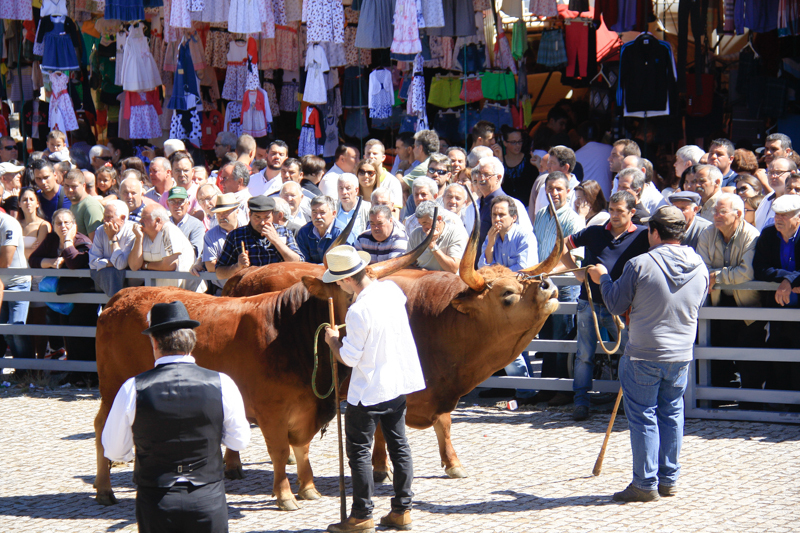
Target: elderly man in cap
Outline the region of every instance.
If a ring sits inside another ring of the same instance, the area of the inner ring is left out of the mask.
[[[204,235],[202,255],[191,269],[192,274],[196,275],[203,271],[215,272],[217,263],[221,254],[228,234],[239,227],[238,213],[239,204],[232,192],[216,196],[215,205],[211,210],[211,214],[215,217],[216,224]],[[214,292],[220,292],[226,281],[217,279],[210,282],[218,289]]]
[[[772,206],[774,213],[774,225],[765,227],[757,241],[753,263],[755,280],[780,283],[774,295],[768,292],[762,292],[762,302],[765,307],[780,307],[796,308],[800,307],[800,267],[797,260],[800,252],[800,239],[797,234],[800,229],[800,195],[783,195],[773,201]],[[800,363],[772,363],[772,376],[767,378],[767,389],[794,390],[800,389]],[[770,332],[768,344],[771,348],[800,349],[800,338],[797,334],[795,322],[770,322]]]
[[[250,431],[241,394],[232,379],[225,374],[198,366],[191,354],[196,342],[195,329],[201,324],[191,319],[182,302],[156,303],[148,314],[148,328],[141,332],[150,337],[155,363],[154,368],[127,380],[118,391],[103,430],[102,439],[106,457],[115,461],[130,461],[135,455],[134,482],[137,486],[136,515],[139,532],[193,532],[222,533],[228,531],[228,517],[223,474],[224,468],[220,445],[238,451],[245,449],[250,439]]]
[[[304,257],[291,233],[283,226],[274,224],[275,203],[273,198],[258,196],[248,199],[250,215],[249,224],[231,231],[228,235],[218,260],[215,272],[219,280],[226,280],[242,269],[251,266],[261,266],[278,262],[296,262],[303,261]]]
[[[791,160],[787,158],[775,158],[768,166],[767,176],[769,185],[773,191],[765,196],[755,212],[754,226],[762,233],[766,227],[774,224],[774,213],[772,209],[773,202],[785,194],[785,182],[788,176],[797,171],[797,165]]]
[[[394,496],[391,501],[391,512],[380,519],[380,524],[391,529],[411,530],[411,516],[413,467],[410,449],[405,434],[406,395],[426,387],[406,309],[406,296],[393,281],[373,281],[365,271],[371,256],[365,252],[358,252],[351,246],[343,245],[332,249],[327,256],[328,268],[321,279],[326,283],[335,283],[346,293],[356,296],[346,315],[346,335],[342,340],[338,329],[327,327],[325,338],[337,361],[352,368],[345,415],[346,448],[353,484],[353,503],[350,516],[343,522],[330,525],[327,530],[333,533],[374,531],[372,495],[374,491],[371,458],[372,441],[376,426],[380,423],[394,468]]]
[[[685,245],[697,250],[698,241],[702,232],[713,223],[704,218],[696,216],[701,206],[701,199],[700,195],[694,192],[686,191],[680,191],[669,196],[669,202],[680,210],[685,217],[687,226],[681,244]]]
[[[4,190],[2,199],[4,200],[10,196],[18,196],[21,188],[21,183],[22,173],[25,169],[24,166],[16,164],[17,163],[14,159],[13,161],[0,163],[0,177]]]
[[[586,273],[600,286],[604,303],[612,314],[621,315],[630,309],[629,338],[619,364],[619,375],[629,427],[633,460],[633,480],[625,490],[614,494],[613,500],[625,502],[647,502],[674,495],[680,471],[679,458],[683,434],[683,395],[687,385],[694,344],[699,309],[705,299],[709,282],[708,271],[701,257],[690,248],[680,244],[686,224],[683,214],[675,206],[662,206],[647,220],[650,251],[628,261],[620,278],[614,282],[603,264],[590,267]]]
[[[434,236],[429,245],[416,262],[418,267],[427,270],[447,271],[452,273],[456,273],[468,243],[469,237],[460,220],[450,212],[443,209],[439,210],[435,222],[433,218],[438,204],[432,201],[422,201],[417,207],[415,215],[419,225],[409,234],[408,249],[412,250],[424,241],[429,231],[433,228]]]
[[[711,305],[730,307],[760,307],[759,291],[747,290],[720,290],[714,285],[736,285],[753,280],[753,261],[759,231],[744,220],[744,202],[738,195],[723,192],[716,204],[713,227],[706,230],[701,234],[696,249],[710,271],[709,286]],[[716,346],[758,347],[763,345],[765,334],[763,321],[745,320],[723,320],[711,322],[711,345]],[[753,388],[753,375],[760,373],[757,368],[763,366],[761,362],[757,362],[754,369],[752,362],[738,361],[734,364],[731,360],[713,360],[711,364],[711,382],[713,386],[732,386],[735,371],[739,371],[742,387]]]
[[[195,257],[199,257],[203,249],[203,238],[206,231],[202,222],[195,217],[189,214],[190,202],[190,198],[185,188],[179,186],[170,189],[168,197],[168,207],[171,215],[169,220],[177,226],[191,243],[194,249]]]

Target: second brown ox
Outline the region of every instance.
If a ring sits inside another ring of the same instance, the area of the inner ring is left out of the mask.
[[[413,270],[404,270],[385,278],[398,284],[406,295],[409,318],[427,385],[425,390],[407,396],[407,425],[421,430],[433,426],[436,431],[441,461],[447,475],[454,478],[467,476],[451,442],[451,414],[459,399],[494,373],[514,360],[535,336],[548,316],[557,309],[553,284],[529,278],[533,275],[550,272],[558,261],[557,253],[563,246],[563,237],[558,226],[558,241],[550,255],[544,262],[517,275],[506,268],[497,266],[482,269],[476,273],[472,266],[477,249],[477,230],[473,228],[470,244],[460,266],[460,277],[450,273]],[[324,266],[305,263],[289,263],[244,269],[226,284],[223,295],[245,296],[280,290],[307,275],[320,276],[325,270]],[[389,463],[382,435],[379,429],[376,433],[373,463],[375,481],[383,481],[389,478]]]

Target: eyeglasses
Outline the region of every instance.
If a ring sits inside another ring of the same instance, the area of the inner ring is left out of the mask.
[[[449,173],[451,171],[444,169],[437,169],[429,168],[427,172],[429,173],[427,174],[435,174],[441,176],[443,176]]]
[[[113,157],[111,156],[97,156],[97,158],[106,162],[108,162],[112,161]]]
[[[491,173],[490,173],[477,172],[473,174],[478,180],[488,180],[498,175],[497,174]]]
[[[730,214],[735,212],[736,211],[725,209],[717,211],[714,212],[714,216],[726,216]]]
[[[790,173],[790,171],[771,171],[767,173],[769,177],[772,177],[776,178],[781,176],[784,174]]]
[[[9,145],[11,146],[3,146],[3,149],[6,150],[15,150],[18,148],[14,145]]]
[[[743,194],[754,189],[748,186],[741,186],[743,187],[736,188],[735,191],[738,194]]]
[[[371,171],[363,170],[363,169],[358,171],[358,175],[361,176],[375,176],[376,174],[376,172],[375,171]]]
[[[508,144],[515,145],[522,145],[524,141],[520,140],[514,141],[506,140],[508,141],[504,141]]]

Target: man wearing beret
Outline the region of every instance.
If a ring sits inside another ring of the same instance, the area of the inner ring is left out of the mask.
[[[697,215],[701,207],[701,196],[695,192],[687,191],[680,191],[669,196],[670,203],[681,210],[686,220],[686,230],[681,244],[697,250],[698,241],[701,233],[707,228],[711,226],[712,222]]]
[[[220,533],[229,531],[220,445],[236,451],[242,451],[250,441],[250,429],[240,392],[229,376],[197,366],[191,353],[196,341],[194,329],[201,324],[191,319],[182,302],[154,304],[148,316],[149,327],[141,333],[150,336],[156,367],[126,381],[117,393],[102,434],[102,441],[107,459],[129,461],[135,453],[134,481],[137,485],[136,516],[140,532],[185,532]]]
[[[261,266],[278,262],[300,262],[305,259],[292,234],[284,227],[273,223],[275,204],[274,198],[262,196],[249,198],[248,205],[250,213],[248,225],[235,229],[228,234],[221,254],[218,260],[215,272],[219,280],[226,280],[242,269],[251,266]]]

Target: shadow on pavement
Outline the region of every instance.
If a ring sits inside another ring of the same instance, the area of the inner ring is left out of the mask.
[[[588,507],[620,504],[611,500],[611,495],[590,495],[562,498],[543,498],[530,494],[526,494],[508,490],[491,492],[495,494],[511,496],[516,500],[509,502],[500,502],[496,501],[467,503],[458,505],[446,505],[414,501],[414,508],[437,514],[480,514],[505,513],[509,511],[508,505],[513,505],[515,511],[541,510],[556,507]]]

